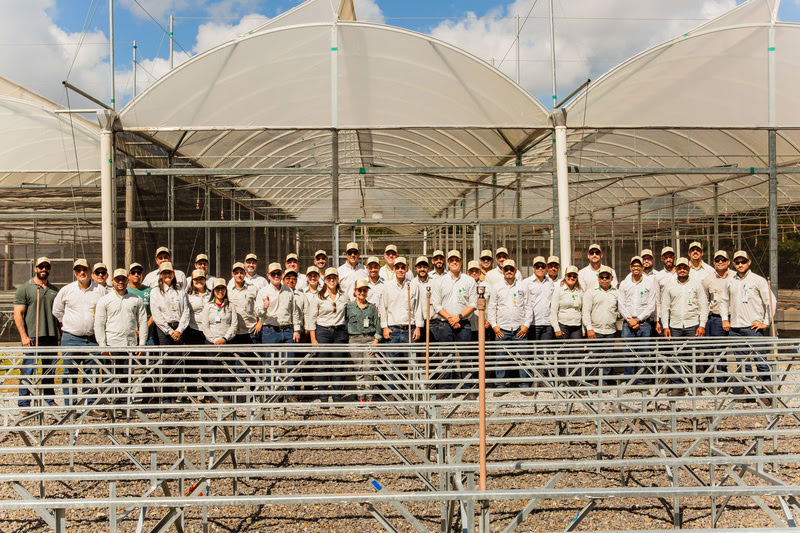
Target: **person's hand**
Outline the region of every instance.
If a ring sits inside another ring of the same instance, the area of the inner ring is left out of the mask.
[[[214,342],[215,345],[219,345],[226,344],[226,343],[225,339],[219,339]]]
[[[637,319],[635,318],[626,319],[630,329],[638,329],[640,325],[639,324]]]
[[[504,338],[504,335],[499,327],[497,327],[493,329],[493,330],[497,339],[501,339]]]
[[[767,329],[769,325],[755,321],[751,324],[751,329],[756,330]]]
[[[698,327],[695,335],[697,337],[703,337],[705,334],[705,328],[701,327]]]
[[[487,320],[485,320],[484,327],[485,329],[490,328],[491,328],[491,325],[489,321]]]
[[[270,300],[268,296],[266,296],[263,303],[263,308],[267,310],[270,304]]]
[[[391,338],[391,330],[387,327],[388,328],[383,328],[383,338],[387,340],[390,340]]]
[[[596,333],[593,331],[595,330],[588,330],[587,333],[587,338],[591,339],[595,339],[596,337]]]
[[[294,343],[299,343],[300,341],[300,335],[299,331],[294,331],[292,337]]]
[[[516,334],[516,337],[521,338],[523,338],[527,337],[528,331],[528,327],[523,326],[519,329],[521,330]]]
[[[22,344],[22,346],[27,347],[29,347],[33,345],[33,341],[32,340],[29,336],[25,335],[25,336],[21,338]]]
[[[722,322],[722,326],[723,330],[727,332],[730,331],[730,322],[726,320]]]
[[[662,333],[662,328],[660,322],[657,322],[655,327],[656,333],[656,334],[661,335]]]
[[[170,336],[175,342],[179,341],[181,336],[180,332],[176,331],[173,331],[170,335]]]
[[[669,328],[664,328],[663,332],[663,336],[666,337],[671,337],[671,332]]]
[[[456,315],[451,315],[447,320],[450,325],[455,328],[456,328],[458,324],[459,324],[461,319]]]
[[[555,332],[555,336],[560,339],[565,337],[565,333],[564,332],[559,330]]]
[[[412,334],[412,338],[414,341],[418,341],[419,340],[421,335],[421,331],[419,327],[416,327],[413,332]]]
[[[261,319],[260,321],[259,319],[254,328],[254,334],[258,335],[260,334],[263,327],[262,324]]]

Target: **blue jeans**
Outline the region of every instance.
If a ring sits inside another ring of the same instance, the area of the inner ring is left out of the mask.
[[[770,369],[763,359],[763,350],[735,350],[734,353],[739,360],[740,368],[742,372],[746,371],[751,365],[756,367],[757,378],[762,381],[768,381],[771,379],[769,375]],[[755,330],[748,327],[735,328],[731,326],[730,331],[730,336],[743,337],[763,337],[762,330]],[[734,394],[741,393],[741,388],[734,389]],[[758,392],[764,392],[765,388],[761,387]]]
[[[446,320],[431,322],[431,329],[435,342],[440,343],[471,342],[472,337],[472,333],[469,320],[462,320],[460,323],[460,328],[455,329]],[[442,379],[447,380],[453,379],[453,373],[449,371],[442,374]],[[465,379],[469,377],[470,373],[460,373],[459,379]],[[447,389],[453,388],[453,384],[447,382],[443,387]],[[454,357],[453,353],[450,357]]]
[[[293,344],[293,327],[288,327],[281,330],[276,330],[268,326],[264,326],[261,331],[261,344]],[[294,352],[286,352],[286,375],[295,364],[295,356]],[[271,383],[273,369],[270,368],[271,358],[268,358],[265,363],[269,374],[269,380]],[[294,385],[288,385],[287,390],[291,391],[295,390]],[[280,367],[280,361],[276,362]],[[287,378],[287,383],[291,382]]]
[[[519,351],[514,349],[512,345],[518,342],[524,342],[529,339],[527,336],[518,338],[517,334],[521,330],[518,328],[513,331],[500,328],[503,338],[496,338],[495,342],[503,346],[507,346],[509,351]],[[501,357],[496,361],[499,367],[494,373],[496,380],[504,380],[506,376],[506,369],[502,368],[510,363],[509,359]],[[506,382],[499,381],[494,385],[499,388],[506,388],[509,384]],[[522,370],[518,370],[519,377],[526,378],[527,374]],[[518,387],[529,387],[530,384],[519,383]]]
[[[64,401],[65,406],[70,406],[70,396],[74,396],[71,402],[75,406],[78,400],[76,396],[77,390],[75,386],[79,369],[83,371],[84,379],[83,395],[97,394],[96,385],[92,376],[98,371],[92,366],[97,364],[97,354],[83,352],[79,353],[64,352],[62,356],[62,366],[63,370],[62,385],[69,383],[69,387],[63,387]],[[61,347],[75,347],[98,346],[94,336],[82,337],[75,336],[67,332],[62,332]],[[94,398],[87,398],[86,405],[94,404]],[[77,377],[67,377],[72,375]]]
[[[699,325],[683,328],[670,328],[671,338],[690,338],[695,337]],[[676,366],[671,369],[676,376],[672,378],[672,383],[680,383],[683,381],[677,377],[677,375],[683,373],[683,369],[679,366]]]
[[[553,327],[549,325],[546,326],[531,326],[528,332],[527,338],[530,340],[543,341],[555,340],[555,333]]]
[[[403,379],[402,373],[408,373],[409,369],[408,367],[410,362],[408,354],[401,352],[386,352],[386,357],[391,367],[391,371],[387,376],[390,381],[398,381]],[[390,332],[390,339],[386,342],[390,344],[406,344],[410,342],[409,336],[408,327],[398,326],[389,326]]]
[[[41,358],[27,354],[23,359],[23,367],[21,370],[22,375],[31,376],[35,374],[37,370],[34,366],[40,358],[41,360],[43,372],[41,382],[45,385],[51,385],[42,391],[45,396],[54,396],[54,379],[56,356],[48,353]],[[32,337],[32,346],[58,346],[58,338],[54,336],[48,336],[37,339]],[[19,390],[18,407],[30,407],[30,392],[28,388],[20,386]],[[46,402],[50,405],[54,404],[53,398],[47,398]]]
[[[706,335],[712,337],[722,337],[729,336],[729,332],[724,330],[722,326],[722,318],[718,315],[715,316],[709,315],[706,325]],[[724,364],[717,364],[717,372],[724,374],[728,372],[728,367]],[[723,382],[727,380],[727,378],[722,376],[717,376],[717,382]]]
[[[611,375],[614,369],[610,367],[598,366],[598,374],[602,376],[603,375]],[[593,353],[597,355],[602,355],[608,352],[613,351],[613,346],[612,348],[602,347],[597,348],[593,349]],[[615,338],[615,333],[603,334],[595,332],[596,339],[611,339]],[[604,345],[607,343],[602,343],[600,344]]]
[[[349,355],[344,352],[317,352],[316,358],[318,362],[314,371],[319,374],[314,381],[325,382],[344,381],[345,375],[336,375],[337,371],[340,372],[346,367],[343,359]],[[315,332],[316,338],[318,344],[349,344],[349,337],[345,326],[326,327],[317,325]],[[334,399],[337,399],[342,388],[342,384],[324,386],[320,384],[320,390],[328,391],[333,393]],[[325,401],[328,397],[324,395],[320,398]],[[330,369],[331,373],[325,372]],[[320,368],[324,365],[325,369]]]
[[[634,361],[641,361],[646,360],[648,348],[641,347],[642,339],[650,339],[652,331],[652,324],[648,322],[644,322],[635,330],[630,327],[627,321],[623,321],[622,336],[625,339],[632,339],[625,342],[630,344],[629,348]],[[637,365],[630,365],[625,367],[624,374],[629,376],[634,375],[638,372],[641,366]],[[645,366],[645,373],[649,373],[648,372]]]

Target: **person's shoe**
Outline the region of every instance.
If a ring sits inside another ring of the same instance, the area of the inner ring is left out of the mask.
[[[292,395],[288,397],[287,396],[286,401],[288,403],[299,403],[299,400],[297,396],[296,395]]]
[[[757,403],[766,408],[771,408],[772,404],[770,399],[759,396],[758,395],[755,399]]]
[[[510,391],[504,388],[497,390],[494,393],[494,397],[501,397],[506,395],[509,394]]]
[[[46,399],[48,400],[45,400],[47,405],[52,407],[57,405],[55,401],[56,400],[50,399]]]
[[[667,396],[670,397],[676,397],[683,396],[687,393],[685,388],[673,388],[668,391]]]
[[[473,401],[477,399],[478,397],[479,396],[475,393],[468,393],[464,396],[464,400],[467,401]]]

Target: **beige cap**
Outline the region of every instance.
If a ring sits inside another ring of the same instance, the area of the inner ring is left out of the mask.
[[[507,255],[509,255],[508,249],[504,247],[500,247],[496,250],[495,255],[495,256],[500,254],[503,253]]]
[[[369,280],[364,279],[360,279],[356,281],[355,285],[355,289],[357,290],[363,288],[365,288],[370,289]]]
[[[547,264],[552,264],[554,263],[560,265],[560,260],[558,256],[552,255],[554,256],[549,256],[547,260]]]
[[[241,262],[237,262],[232,265],[232,272],[236,271],[234,270],[240,269],[244,270],[244,264]]]
[[[702,244],[698,241],[693,241],[689,246],[689,250],[696,248],[700,249],[702,251],[703,249]]]
[[[115,278],[121,277],[127,279],[127,271],[123,268],[118,268],[113,271],[113,274],[112,279],[117,279]]]
[[[195,259],[195,263],[196,263],[202,260],[209,261],[208,255],[200,253],[202,254],[198,254]]]
[[[734,261],[739,258],[743,258],[749,261],[749,256],[747,252],[742,250],[739,250],[734,253],[733,257],[733,261]]]
[[[172,263],[169,261],[165,261],[160,264],[159,269],[159,273],[166,271],[174,271]]]
[[[579,271],[578,267],[573,265],[571,265],[567,267],[565,271],[565,275],[570,274],[575,274],[577,275]]]
[[[335,267],[330,267],[325,270],[325,275],[326,279],[329,276],[333,275],[338,277],[338,271]]]
[[[129,272],[137,268],[141,269],[143,272],[144,268],[141,264],[140,264],[136,262],[132,263],[131,263],[128,269]]]
[[[282,278],[284,279],[289,276],[292,276],[299,277],[297,272],[291,269],[287,269],[283,274]]]
[[[290,260],[295,260],[299,261],[298,255],[294,253],[290,253],[286,255],[285,261],[287,262]]]
[[[191,277],[194,281],[194,279],[202,278],[206,278],[206,274],[204,270],[200,269],[194,269],[192,273]]]
[[[358,243],[354,242],[349,242],[346,247],[346,251],[354,250],[358,251],[359,249]]]
[[[717,250],[714,255],[714,259],[715,259],[720,256],[726,258],[724,259],[729,259],[729,255],[728,255],[727,251],[723,250]]]
[[[315,273],[318,275],[320,274],[319,268],[314,265],[308,266],[306,274]]]
[[[675,250],[671,247],[670,246],[666,246],[662,248],[661,251],[660,255],[663,256],[668,253],[670,253],[675,254]]]
[[[421,263],[429,263],[428,258],[425,256],[418,256],[415,261],[415,266],[420,264]]]
[[[642,249],[640,253],[640,257],[644,258],[646,256],[654,257],[651,249]]]
[[[366,265],[369,265],[373,263],[380,265],[380,261],[378,257],[374,256],[372,256],[368,258],[366,262]]]
[[[258,261],[258,256],[254,253],[250,253],[246,255],[245,260],[245,261],[253,259],[252,260]]]
[[[326,257],[327,258],[328,256],[326,251],[324,250],[317,250],[314,254],[315,259],[318,255],[322,255]]]
[[[536,256],[534,259],[532,264],[535,266],[535,265],[540,263],[546,265],[546,261],[545,257],[541,256]]]
[[[106,264],[101,262],[97,262],[99,263],[95,263],[92,268],[92,272],[94,272],[98,270],[99,269],[103,269],[108,270],[108,268]]]
[[[49,258],[43,256],[36,259],[35,266],[39,266],[44,263],[51,264],[51,262]]]
[[[384,252],[385,253],[392,251],[393,252],[398,253],[398,251],[396,245],[392,244],[390,244],[386,246]]]
[[[438,249],[436,250],[435,250],[432,256],[432,258],[434,258],[438,256],[444,257],[445,255],[445,254],[442,250]]]
[[[73,269],[77,268],[78,267],[83,267],[87,269],[87,271],[89,267],[88,262],[86,259],[80,258],[75,261],[73,265]]]
[[[516,269],[516,264],[514,260],[512,259],[507,259],[504,263],[503,265],[503,269],[510,266]]]
[[[448,260],[453,257],[460,259],[462,258],[461,253],[457,250],[450,250],[447,255],[447,258]]]
[[[273,262],[268,265],[267,273],[271,273],[276,271],[280,271],[279,272],[283,270],[281,265],[279,264],[281,263]]]
[[[587,252],[588,251],[597,250],[601,252],[602,252],[602,249],[599,244],[596,243],[592,243],[588,248]]]
[[[155,257],[157,258],[159,254],[164,253],[165,253],[171,256],[171,254],[170,250],[166,247],[162,246],[157,249],[155,253]]]
[[[474,269],[476,269],[480,270],[480,266],[479,261],[475,260],[472,260],[468,262],[467,271]]]
[[[480,252],[480,254],[479,258],[484,258],[488,257],[489,258],[493,258],[493,254],[492,254],[491,250],[485,249]]]
[[[400,256],[395,260],[395,264],[402,264],[408,266],[408,263],[405,257],[404,256]]]
[[[608,266],[602,265],[598,271],[598,275],[603,274],[611,274],[613,277],[613,272],[611,268]]]
[[[218,287],[225,287],[227,290],[227,285],[225,279],[221,278],[216,278],[213,283],[213,288],[215,289]]]
[[[643,261],[641,256],[636,256],[632,257],[629,264],[633,264],[636,262],[640,263],[638,264],[643,264]]]
[[[689,269],[689,261],[686,257],[682,257],[677,260],[675,264],[676,268],[679,266],[685,266]]]

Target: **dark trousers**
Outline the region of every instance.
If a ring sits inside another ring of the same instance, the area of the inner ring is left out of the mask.
[[[770,381],[769,373],[771,368],[764,362],[763,354],[763,350],[735,350],[734,353],[739,361],[740,369],[743,372],[750,369],[751,365],[755,367],[757,374],[756,378],[763,381]],[[735,337],[763,337],[762,330],[755,330],[749,327],[736,328],[730,327],[730,336]],[[741,389],[738,388],[733,391],[736,395],[741,393]],[[766,392],[762,386],[757,392]]]
[[[81,370],[84,374],[82,395],[89,395],[97,394],[96,386],[93,375],[97,373],[97,354],[82,352],[78,353],[66,352],[62,354],[62,385],[69,384],[63,387],[64,401],[65,406],[78,404],[78,391],[75,385],[78,379],[77,375]],[[75,347],[98,346],[94,336],[76,336],[66,332],[62,332],[61,347]],[[87,404],[93,403],[95,398],[87,398]]]
[[[650,322],[644,322],[636,329],[632,329],[629,325],[627,321],[623,321],[622,336],[626,341],[627,346],[630,352],[630,356],[633,362],[640,362],[646,360],[647,356],[648,347],[643,347],[642,344],[651,337],[653,327]],[[632,364],[624,367],[624,374],[629,376],[634,375],[643,367],[638,364]],[[646,365],[645,372],[647,372]]]
[[[199,384],[200,380],[200,371],[203,366],[207,364],[208,360],[207,354],[200,352],[191,352],[185,363],[190,367],[185,369],[185,379],[187,383],[187,390],[193,392],[199,392],[200,388]],[[183,338],[186,345],[205,345],[205,336],[200,330],[189,327],[184,331]]]
[[[43,395],[52,397],[54,394],[54,381],[56,357],[51,354],[47,354],[40,358],[30,355],[26,355],[23,359],[23,367],[20,372],[26,376],[33,376],[38,370],[34,367],[41,358],[42,370],[42,384],[49,385],[43,389]],[[45,336],[47,337],[32,338],[32,346],[58,346],[58,338],[54,336]],[[20,386],[19,390],[18,407],[30,407],[30,392],[28,388]],[[55,401],[51,398],[47,398],[46,402],[52,406]]]
[[[469,320],[461,320],[459,328],[454,328],[446,321],[437,321],[431,324],[432,333],[437,343],[443,343],[470,342],[472,339],[472,333]],[[452,372],[448,371],[441,378],[445,380],[450,380],[454,377]],[[470,373],[465,372],[460,374],[459,379],[465,379],[469,377]],[[453,384],[447,382],[443,387],[448,389],[453,388]],[[450,355],[455,358],[455,353]]]
[[[695,337],[699,325],[683,328],[670,328],[671,338],[686,338]],[[671,369],[676,376],[672,379],[672,383],[679,383],[683,381],[677,377],[677,375],[684,373],[682,369],[679,365],[677,365]]]
[[[555,335],[554,328],[548,324],[544,326],[531,326],[529,329],[527,338],[530,340],[543,341],[549,341],[555,339]]]
[[[293,333],[294,331],[292,327],[287,327],[283,329],[275,328],[268,326],[263,326],[261,333],[261,344],[293,344]],[[291,351],[285,352],[286,362],[286,368],[285,372],[288,373],[295,364],[295,354]],[[276,369],[271,368],[272,362],[272,358],[265,354],[266,360],[266,365],[270,381],[272,381],[272,374]],[[286,389],[292,391],[296,388],[292,385],[288,385]],[[280,368],[280,361],[276,361],[276,365]],[[278,352],[279,355],[283,352]]]
[[[317,363],[314,370],[318,375],[315,380],[319,382],[326,382],[343,381],[346,377],[340,373],[346,368],[343,358],[348,357],[348,354],[343,352],[317,352]],[[345,325],[330,327],[326,327],[317,325],[315,332],[316,339],[318,344],[349,344],[349,338]],[[320,385],[320,390],[327,391],[333,393],[334,399],[338,399],[339,393],[342,388],[342,384],[332,385],[329,384],[325,386]],[[325,401],[328,397],[325,395],[320,398]]]
[[[722,326],[722,319],[720,315],[713,315],[709,314],[705,329],[706,329],[706,335],[712,337],[722,337],[729,336],[729,332],[724,330]],[[724,374],[728,372],[727,364],[717,364],[717,372]],[[723,376],[717,376],[717,382],[723,382],[727,380],[727,378]]]
[[[559,328],[564,334],[563,339],[572,340],[578,340],[583,338],[582,326],[580,325],[572,326],[559,323]]]
[[[408,373],[410,362],[408,355],[402,352],[386,352],[386,357],[391,368],[391,370],[388,375],[388,379],[394,381],[403,380],[402,373]],[[408,326],[389,326],[390,332],[390,338],[387,342],[390,344],[406,344],[410,342]]]
[[[516,373],[523,378],[527,377],[527,373],[523,369],[507,371],[504,367],[510,365],[510,359],[503,357],[499,357],[497,361],[498,369],[494,371],[495,378],[499,381],[494,385],[499,388],[505,388],[511,385],[507,382],[503,381],[506,377],[507,372],[512,376]],[[530,336],[517,337],[520,328],[513,330],[507,330],[501,328],[502,338],[496,338],[494,342],[507,347],[509,351],[520,352],[514,348],[513,344],[527,341]],[[529,384],[520,383],[519,387],[528,387]]]
[[[175,400],[174,396],[177,392],[178,388],[176,384],[180,382],[180,374],[181,358],[174,353],[170,353],[168,357],[163,357],[162,370],[162,392],[173,396],[165,396],[164,401],[168,403]],[[157,329],[158,343],[161,346],[166,346],[181,345],[185,344],[183,335],[176,341],[159,328]]]

